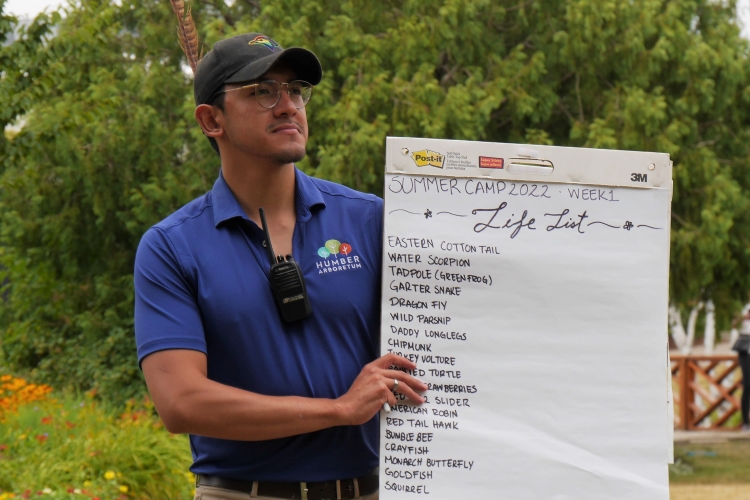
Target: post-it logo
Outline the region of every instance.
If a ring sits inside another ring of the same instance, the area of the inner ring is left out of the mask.
[[[419,167],[431,166],[439,168],[443,168],[445,159],[445,156],[439,153],[433,151],[427,150],[423,150],[421,151],[417,151],[412,154],[412,158],[416,165]]]

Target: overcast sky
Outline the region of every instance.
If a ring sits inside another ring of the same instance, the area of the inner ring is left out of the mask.
[[[33,17],[42,11],[46,6],[55,7],[62,3],[60,0],[8,0],[5,5],[5,12],[13,14],[20,17],[23,16]]]
[[[33,17],[40,12],[46,7],[55,7],[62,3],[62,0],[8,0],[6,3],[5,11],[20,16],[24,16]],[[739,16],[743,23],[743,33],[746,38],[750,37],[750,0],[738,0],[737,3]]]

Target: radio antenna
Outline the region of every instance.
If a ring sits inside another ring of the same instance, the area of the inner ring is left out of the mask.
[[[276,262],[276,256],[273,249],[272,245],[265,215],[263,208],[259,208],[259,212],[261,220],[262,229],[265,237],[266,247],[270,261],[270,264],[273,266]]]

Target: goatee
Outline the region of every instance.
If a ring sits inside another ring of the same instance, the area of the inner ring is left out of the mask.
[[[280,152],[273,156],[273,160],[280,165],[285,165],[291,163],[295,163],[301,161],[306,155],[306,151],[304,147],[300,149],[295,151],[286,151]]]

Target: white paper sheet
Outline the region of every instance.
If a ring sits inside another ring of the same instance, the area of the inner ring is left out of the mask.
[[[403,400],[389,413],[381,412],[381,500],[412,498],[421,494],[433,499],[467,498],[668,500],[669,427],[665,413],[667,394],[664,357],[668,295],[669,219],[672,168],[667,155],[533,146],[532,155],[555,164],[553,175],[508,173],[507,164],[524,146],[471,142],[388,138],[383,279],[382,352],[396,352],[417,360],[417,377],[432,385],[426,405],[417,409]]]

